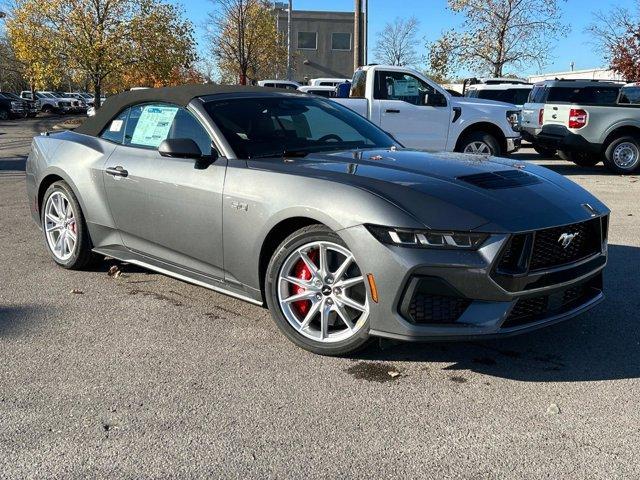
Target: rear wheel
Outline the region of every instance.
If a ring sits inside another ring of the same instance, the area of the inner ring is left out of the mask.
[[[363,347],[369,340],[369,306],[364,276],[360,270],[353,255],[338,235],[323,225],[311,225],[295,232],[282,242],[274,254],[267,269],[265,281],[265,293],[269,309],[279,329],[295,344],[312,352],[325,355],[340,355],[354,352]]]
[[[640,143],[635,137],[629,136],[625,136],[616,139],[610,143],[605,152],[605,157],[604,162],[606,167],[612,172],[624,175],[635,173],[640,169]]]
[[[481,155],[491,155],[493,156],[501,154],[501,149],[498,141],[494,136],[486,132],[476,131],[465,135],[460,142],[457,151],[464,153],[467,153]]]
[[[574,152],[559,150],[557,155],[562,159],[571,162],[579,166],[586,167],[592,167],[598,164],[601,160],[600,155],[596,153],[586,152]]]
[[[88,231],[80,206],[74,194],[66,182],[59,181],[52,184],[45,193],[43,200],[43,207],[41,213],[41,219],[45,242],[52,257],[57,264],[68,269],[83,269],[98,258],[93,254]]]

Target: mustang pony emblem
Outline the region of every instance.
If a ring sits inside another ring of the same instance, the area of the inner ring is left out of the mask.
[[[572,234],[568,233],[564,233],[558,238],[558,243],[562,243],[561,244],[564,249],[567,249],[574,239],[575,238],[580,234],[578,233],[574,233]]]

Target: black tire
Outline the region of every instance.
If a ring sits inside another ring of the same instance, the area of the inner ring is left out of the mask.
[[[599,154],[590,152],[578,152],[558,150],[558,156],[563,160],[571,162],[579,166],[584,167],[592,167],[596,165],[601,161],[601,157]]]
[[[486,145],[489,149],[492,156],[498,156],[504,154],[497,139],[492,135],[488,133],[480,131],[476,131],[467,134],[459,141],[456,151],[464,153],[468,146],[472,145],[474,143],[480,142]],[[469,154],[473,152],[465,152]]]
[[[554,149],[541,146],[542,145],[533,144],[533,149],[540,155],[544,157],[551,158],[555,157],[556,155],[556,150]]]
[[[604,163],[607,169],[614,173],[624,175],[628,175],[636,173],[640,170],[640,141],[635,136],[623,136],[612,141],[605,150]],[[619,158],[616,160],[616,150],[620,148],[624,148],[625,143],[628,147],[629,151],[635,151],[635,159],[627,166],[622,165]]]
[[[265,279],[265,295],[268,308],[278,328],[288,339],[301,348],[320,355],[337,356],[353,353],[365,347],[370,342],[369,331],[369,317],[353,336],[339,342],[331,343],[324,343],[310,339],[297,332],[285,317],[279,303],[278,298],[277,286],[279,274],[287,258],[297,249],[303,245],[316,241],[330,241],[347,249],[346,245],[338,235],[324,225],[312,225],[300,229],[290,235],[278,246],[273,255],[266,270]]]
[[[97,262],[99,257],[92,252],[92,244],[83,214],[79,203],[74,193],[67,183],[63,181],[58,181],[49,186],[44,195],[40,212],[41,220],[41,225],[46,248],[53,259],[57,264],[66,269],[79,270],[87,267]],[[62,260],[53,253],[46,236],[45,219],[45,207],[50,196],[57,192],[62,192],[72,206],[76,219],[76,230],[77,242],[73,253],[69,259]]]
[[[9,119],[10,118],[10,114],[9,111],[3,108],[4,109],[0,109],[0,120],[5,121]]]

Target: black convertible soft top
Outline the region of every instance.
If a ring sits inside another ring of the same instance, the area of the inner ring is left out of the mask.
[[[197,84],[199,85],[186,85],[173,87],[153,88],[129,91],[109,97],[101,108],[97,111],[95,116],[88,119],[80,126],[74,132],[97,137],[106,127],[111,120],[124,109],[132,105],[149,102],[156,102],[169,103],[184,107],[188,105],[194,98],[219,94],[248,93],[273,94],[279,91],[270,88],[232,85]],[[287,95],[296,92],[286,91]],[[284,90],[279,92],[285,94]]]

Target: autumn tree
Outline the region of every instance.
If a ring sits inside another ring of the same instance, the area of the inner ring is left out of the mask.
[[[446,31],[441,38],[429,45],[429,60],[431,71],[446,77],[459,68],[464,68],[498,77],[504,76],[506,66],[515,69],[536,65],[540,68],[548,61],[551,41],[563,34],[564,29],[560,21],[561,13],[559,5],[564,0],[448,0],[448,8],[465,19],[460,31],[454,30]]]
[[[416,49],[418,43],[417,38],[419,23],[418,19],[413,16],[407,19],[397,18],[392,22],[386,24],[383,30],[378,36],[374,52],[378,62],[390,65],[415,65],[421,62],[421,58]]]
[[[587,29],[594,37],[598,50],[603,54],[611,69],[620,74],[629,81],[640,81],[640,1],[637,1],[635,11],[620,7],[615,8],[607,13],[601,11],[594,13],[595,21]]]
[[[95,103],[99,108],[101,91],[105,82],[120,90],[137,85],[159,86],[175,82],[177,73],[188,70],[196,57],[191,23],[183,19],[182,9],[160,0],[15,0],[7,21],[7,30],[18,59],[28,66],[28,73],[39,88],[47,84],[58,84],[63,71],[70,70],[89,79],[95,94]]]
[[[281,75],[286,70],[287,52],[286,47],[276,28],[276,12],[271,1],[266,0],[212,0],[214,11],[209,14],[211,29],[208,34],[211,51],[216,62],[222,80],[226,82],[238,82],[245,85],[248,80],[254,80]]]

